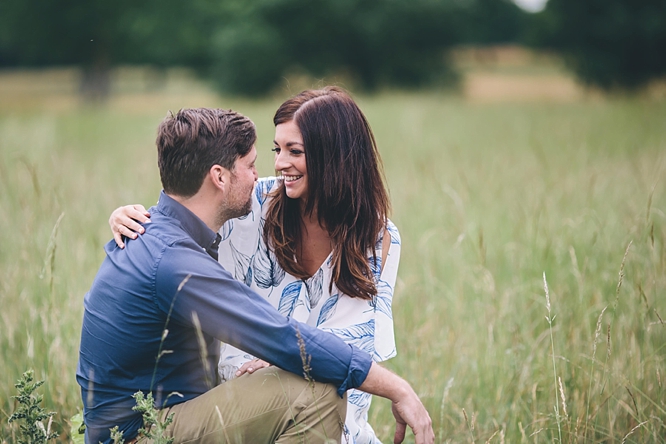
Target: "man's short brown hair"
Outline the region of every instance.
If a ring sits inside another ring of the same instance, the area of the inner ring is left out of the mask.
[[[234,167],[236,159],[247,155],[256,141],[256,131],[253,122],[248,118],[231,110],[198,108],[194,109],[181,109],[175,116],[171,111],[160,124],[156,142],[158,150],[158,164],[163,188],[166,193],[183,197],[189,197],[197,193],[203,182],[204,177],[213,165],[219,165],[231,171]]]

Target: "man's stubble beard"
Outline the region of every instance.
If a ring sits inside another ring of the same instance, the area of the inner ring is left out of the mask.
[[[252,209],[252,194],[250,193],[249,197],[243,206],[226,205],[220,208],[217,217],[219,226],[221,226],[227,221],[231,219],[238,218],[248,215]]]

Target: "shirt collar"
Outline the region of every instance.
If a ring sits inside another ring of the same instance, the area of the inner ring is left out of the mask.
[[[218,249],[221,238],[220,234],[213,231],[197,216],[184,206],[169,196],[162,190],[157,205],[158,211],[167,216],[172,217],[178,220],[183,228],[191,238],[207,252],[212,257],[216,260],[218,259]]]

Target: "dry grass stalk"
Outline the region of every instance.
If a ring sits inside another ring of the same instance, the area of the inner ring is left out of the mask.
[[[593,351],[592,355],[590,373],[588,387],[586,409],[585,423],[583,435],[583,441],[585,441],[587,437],[588,424],[589,418],[589,413],[592,389],[592,381],[595,379],[593,374],[598,340],[600,336],[601,329],[603,316],[607,308],[607,306],[602,309],[602,310],[598,318],[595,330],[595,334],[593,344]]]
[[[199,353],[203,368],[204,368],[205,380],[207,387],[210,389],[214,387],[214,381],[210,377],[211,370],[208,359],[208,354],[206,341],[204,337],[200,322],[197,314],[194,310],[192,313],[192,321],[195,328],[198,343],[199,347]]]
[[[636,414],[637,419],[640,416],[636,401],[634,396],[629,388],[630,387],[625,386],[625,388],[629,394],[632,400]]]
[[[462,408],[462,410],[470,435],[471,441],[472,443],[476,442],[474,436],[474,416],[472,416],[471,422],[464,408]]]
[[[562,384],[561,377],[558,377],[559,387],[563,410],[565,421],[568,417],[566,399]]]
[[[518,424],[521,435],[521,443],[526,443],[528,440],[526,435],[525,430],[523,426],[521,421],[519,421]]]
[[[443,440],[443,434],[444,414],[444,410],[445,404],[448,398],[449,392],[453,384],[454,378],[450,378],[447,382],[443,392],[442,400],[440,406],[440,427],[438,431],[438,438],[441,443]]]
[[[578,434],[580,427],[582,419],[582,417],[578,416],[576,422],[573,435],[574,438],[578,436]]]
[[[608,382],[607,377],[608,363],[610,359],[612,346],[611,343],[611,327],[617,311],[617,307],[619,299],[619,294],[624,278],[624,270],[627,256],[632,245],[633,241],[630,241],[626,248],[622,259],[618,276],[618,283],[616,289],[611,319],[607,327],[607,350],[606,361],[604,365],[604,383],[601,392],[603,393],[606,383]]]
[[[622,441],[622,444],[624,444],[629,436],[631,435],[638,429],[648,422],[650,422],[646,420],[638,424],[629,431],[624,437]]]
[[[659,368],[657,368],[656,371],[657,375],[657,379],[659,387],[662,388],[661,378]]]
[[[229,438],[224,421],[223,420],[221,413],[218,406],[216,405],[215,407],[217,415],[225,437],[225,442],[230,443],[231,441]]]
[[[497,429],[485,442],[485,444],[489,444],[492,439],[500,432],[500,429]]]
[[[606,357],[607,363],[610,358],[611,356],[612,345],[611,342],[611,324],[610,322],[607,326],[607,353]]]
[[[559,404],[557,398],[557,372],[556,367],[552,324],[555,318],[551,313],[551,308],[548,285],[545,270],[543,276],[544,291],[545,291],[548,315],[546,317],[547,322],[548,320],[551,343],[551,353],[554,379],[555,399],[554,407],[558,431],[559,442],[562,443],[561,422],[559,408]]]
[[[598,319],[595,330],[595,335],[593,345],[593,351],[592,358],[593,364],[596,354],[597,345],[601,330],[602,320],[604,314],[607,308],[607,306],[602,309],[602,310],[598,318]]]

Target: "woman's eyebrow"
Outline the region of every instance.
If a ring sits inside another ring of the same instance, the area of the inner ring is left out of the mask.
[[[294,141],[290,141],[285,144],[286,147],[290,147],[294,145],[297,145],[304,146],[303,143]],[[279,146],[279,144],[274,139],[274,145]]]

